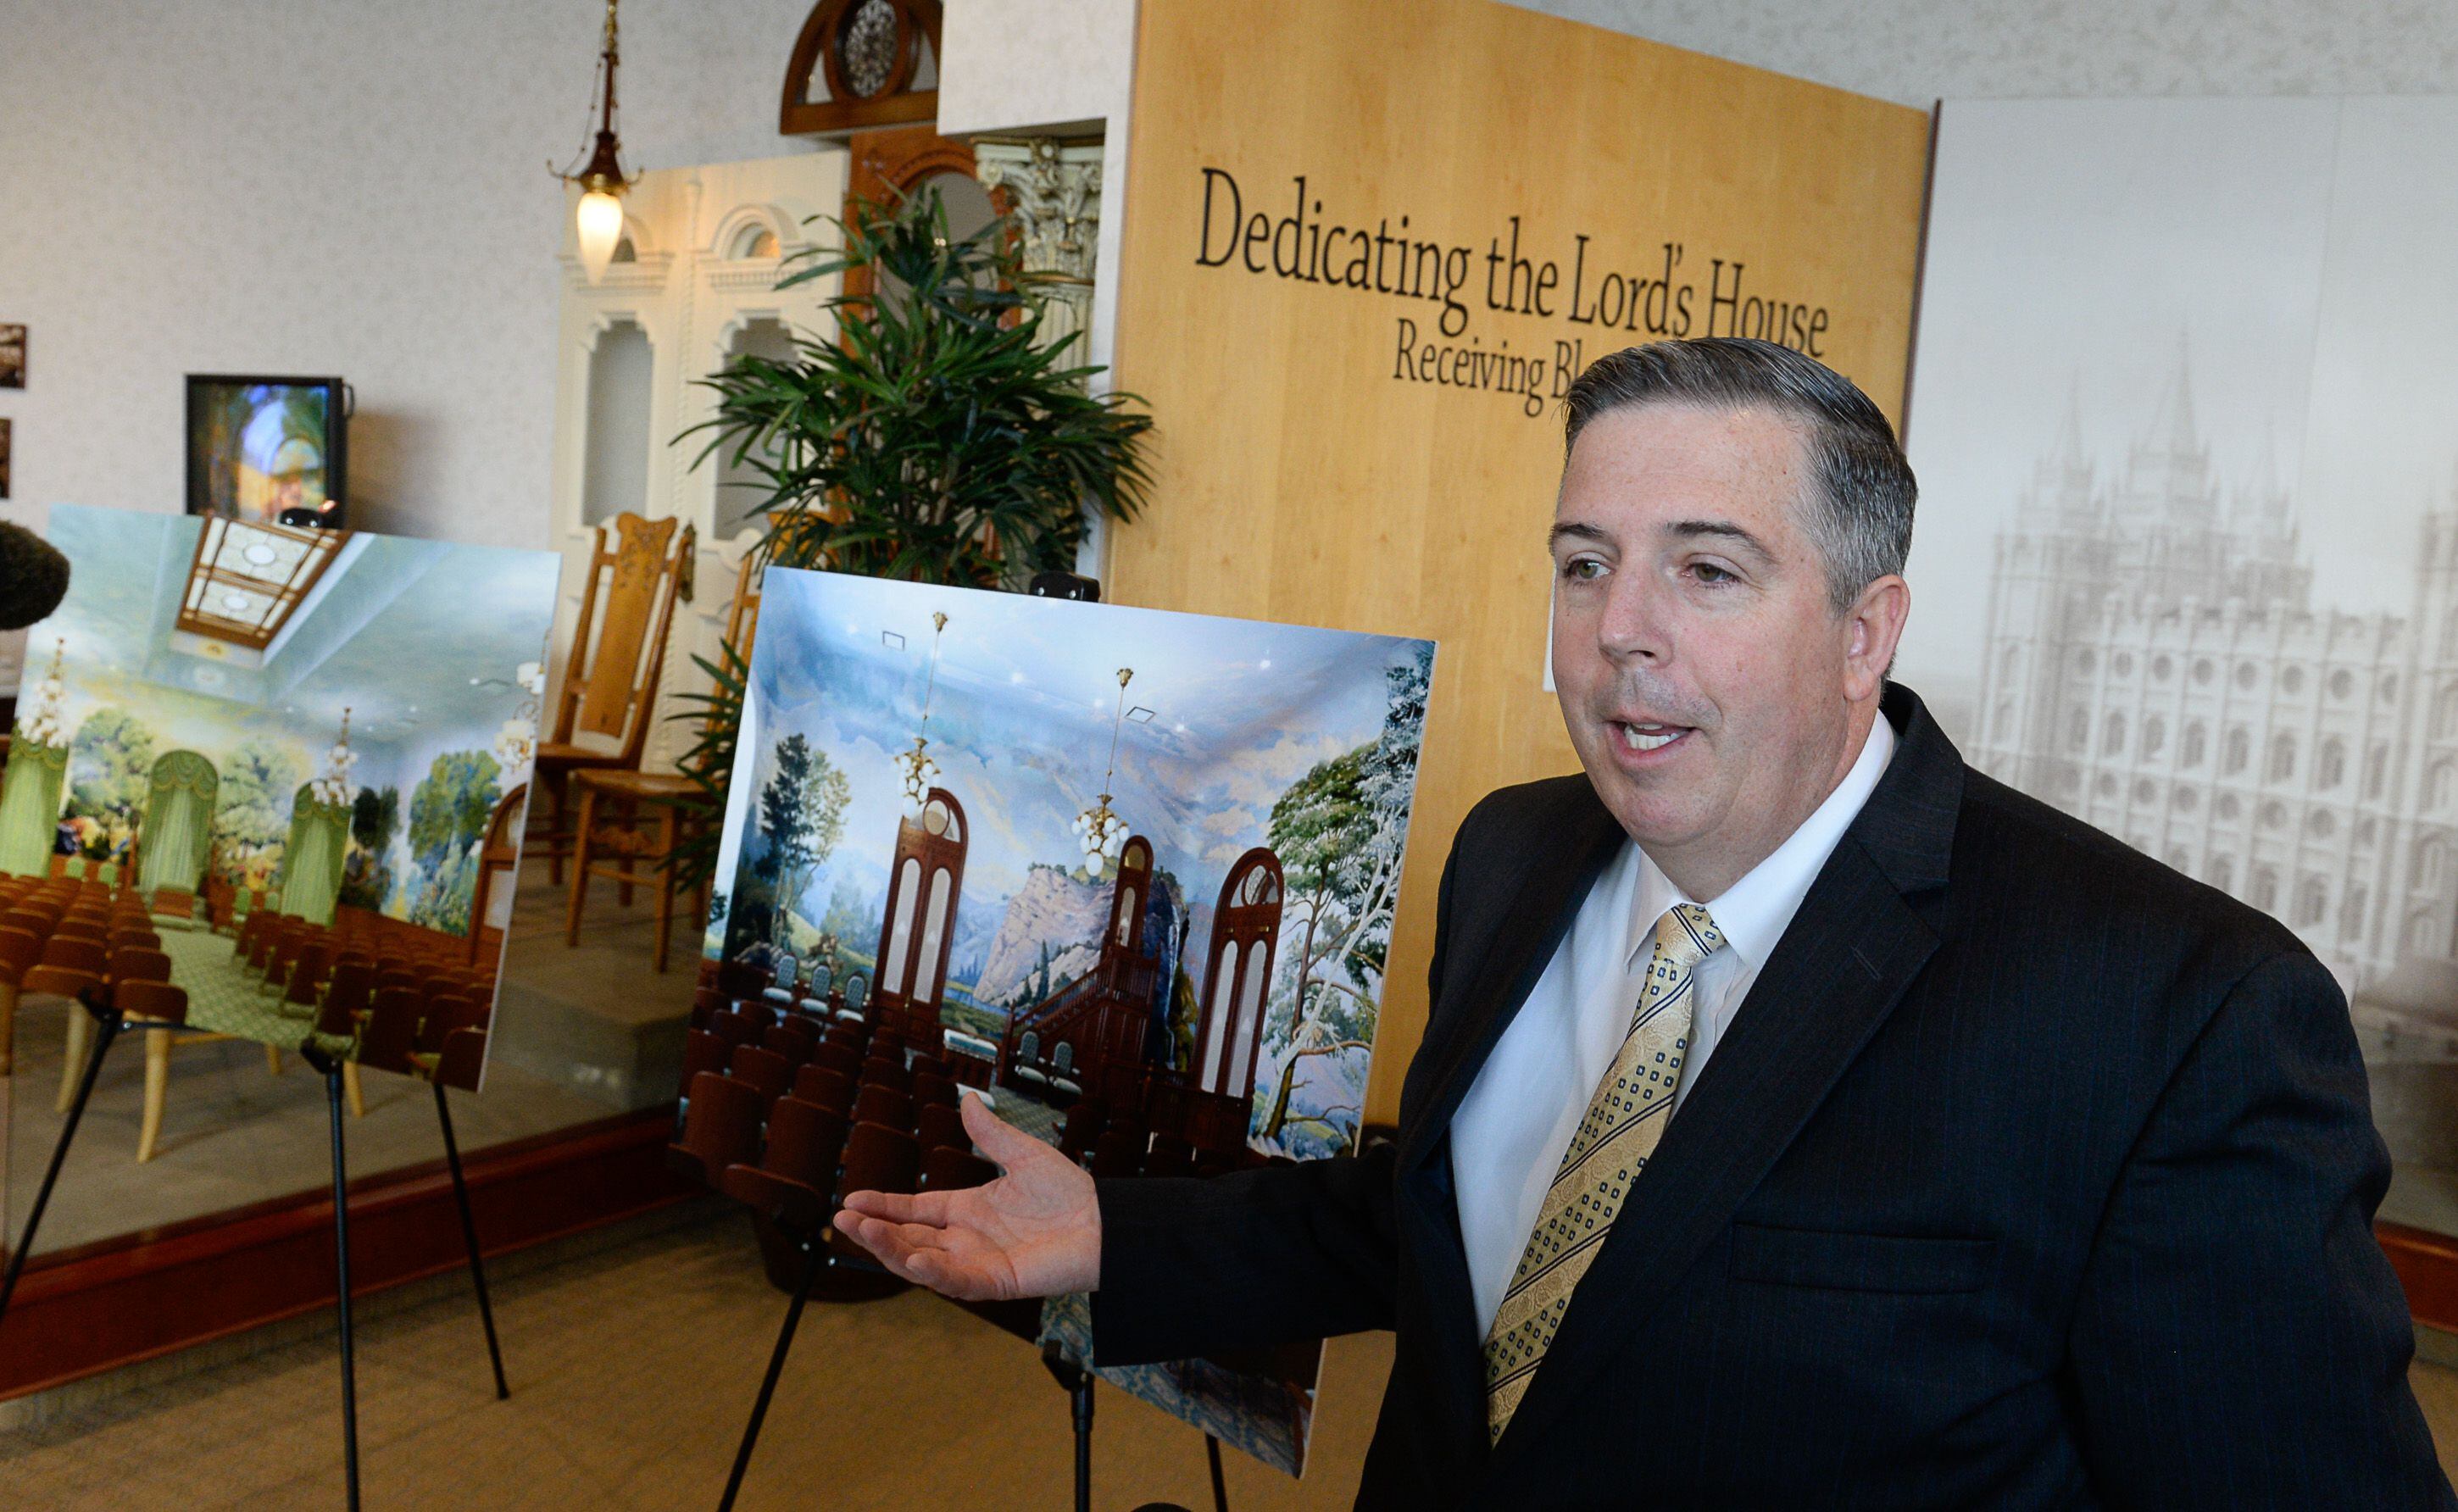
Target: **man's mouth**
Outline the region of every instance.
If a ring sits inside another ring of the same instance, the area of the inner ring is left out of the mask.
[[[1612,729],[1623,751],[1633,754],[1648,754],[1670,746],[1691,732],[1690,728],[1657,723],[1635,723],[1616,720],[1612,722]]]

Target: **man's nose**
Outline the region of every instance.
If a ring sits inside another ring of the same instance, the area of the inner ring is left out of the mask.
[[[1612,660],[1659,663],[1669,658],[1673,644],[1671,618],[1659,588],[1640,575],[1634,574],[1615,579],[1608,595],[1597,630],[1599,649]]]

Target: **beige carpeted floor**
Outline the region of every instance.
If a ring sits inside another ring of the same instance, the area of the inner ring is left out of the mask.
[[[448,1279],[362,1325],[359,1353],[364,1481],[368,1508],[701,1509],[715,1505],[784,1302],[763,1280],[743,1220],[713,1203],[601,1252],[502,1268],[495,1294],[513,1398],[493,1401],[473,1306]],[[1026,1345],[923,1294],[812,1309],[806,1318],[740,1504],[748,1509],[1059,1508],[1068,1505],[1072,1461],[1066,1400]],[[12,1509],[328,1509],[342,1504],[336,1354],[328,1333],[173,1382],[135,1390],[0,1435],[0,1500]],[[1335,1342],[1327,1366],[1312,1470],[1302,1482],[1230,1456],[1230,1505],[1240,1512],[1347,1506],[1389,1357],[1386,1336]],[[1209,1508],[1202,1439],[1191,1429],[1106,1387],[1097,1398],[1095,1506],[1122,1511],[1156,1499]],[[2458,1372],[2419,1363],[2414,1383],[2450,1467],[2458,1438]]]

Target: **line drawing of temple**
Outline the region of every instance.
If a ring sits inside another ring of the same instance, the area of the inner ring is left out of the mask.
[[[2458,915],[2458,508],[2426,506],[2416,527],[2412,613],[2351,612],[2311,603],[2312,572],[2301,549],[2299,504],[2278,481],[2223,489],[2195,419],[2188,363],[2181,359],[2175,379],[2118,466],[2105,469],[2085,451],[2075,404],[1994,543],[1971,764],[2289,924],[2356,1000],[2359,1027],[2394,1031],[2382,1005],[2408,1000],[2416,973],[2447,962]],[[2458,1002],[2444,1007],[2446,1052],[2458,1054]]]

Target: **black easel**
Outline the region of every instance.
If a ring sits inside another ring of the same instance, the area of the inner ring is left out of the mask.
[[[343,1402],[347,1505],[355,1512],[360,1503],[355,1401],[354,1345],[349,1272],[343,1101],[344,1062],[323,1051],[311,1041],[300,1046],[300,1054],[325,1078],[330,1126],[336,1239],[338,1323],[343,1374]],[[122,1031],[161,1032],[184,1030],[188,1025],[176,1022],[128,1018],[118,1010],[79,995],[75,1005],[96,1022],[97,1036],[17,1246],[10,1253],[5,1274],[0,1274],[0,1321],[5,1317],[64,1162],[111,1047]],[[437,1110],[499,1399],[509,1397],[472,1214],[443,1084],[434,1084]]]
[[[5,1276],[0,1276],[0,1319],[4,1319],[71,1144],[95,1085],[105,1057],[121,1029],[132,1026],[115,1008],[99,1007],[81,995],[74,1002],[96,1022],[98,1035],[18,1244],[10,1253]],[[135,1027],[145,1028],[152,1025],[141,1022]],[[178,1026],[163,1023],[165,1029]]]
[[[807,1231],[795,1237],[796,1247],[803,1257],[802,1276],[782,1323],[737,1454],[718,1512],[731,1512],[752,1458],[758,1439],[802,1316],[826,1258],[815,1231]]]
[[[1095,1377],[1091,1370],[1068,1356],[1054,1338],[1043,1344],[1042,1360],[1052,1377],[1070,1394],[1074,1440],[1074,1506],[1077,1512],[1090,1512],[1092,1502],[1092,1435],[1094,1412],[1094,1382]]]
[[[337,1262],[337,1300],[342,1384],[346,1497],[349,1512],[358,1512],[361,1499],[355,1399],[355,1377],[346,1205],[346,1168],[344,1150],[343,1101],[344,1087],[343,1062],[319,1049],[311,1041],[301,1047],[302,1056],[325,1078],[331,1135],[331,1156]]]

